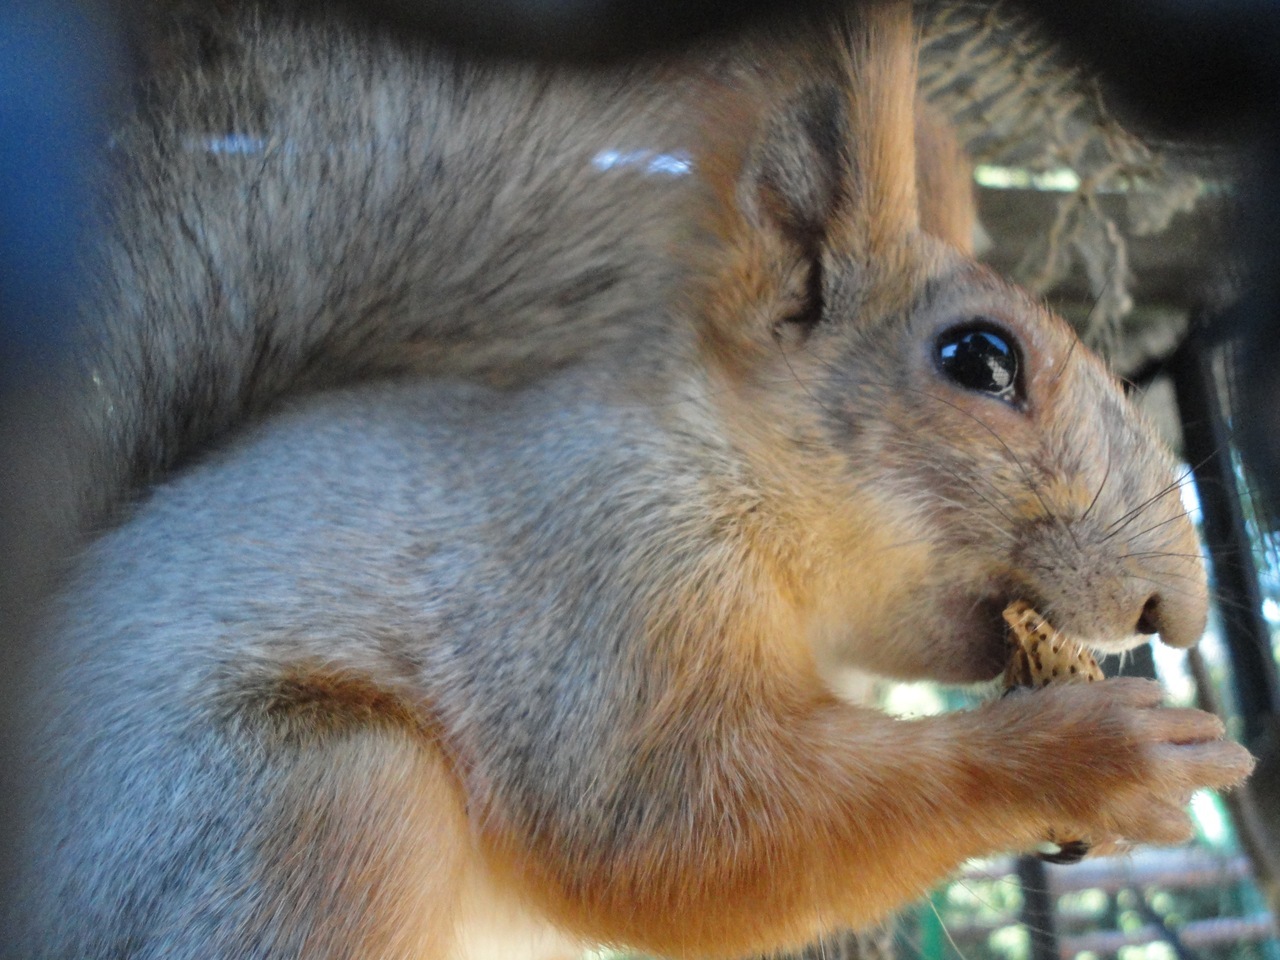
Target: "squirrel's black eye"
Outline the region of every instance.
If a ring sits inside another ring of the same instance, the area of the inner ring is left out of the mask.
[[[1007,336],[991,328],[975,327],[963,327],[945,331],[936,342],[936,358],[940,371],[955,383],[967,389],[987,394],[1010,403],[1019,401],[1019,362],[1017,352]]]

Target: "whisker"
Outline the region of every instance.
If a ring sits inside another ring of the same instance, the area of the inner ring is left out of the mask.
[[[949,477],[963,484],[987,504],[1013,527],[1015,521],[996,501],[982,492],[976,484],[981,483],[993,495],[1004,501],[1012,507],[1016,502],[1011,494],[998,486],[988,477],[980,473],[969,474],[951,473]],[[931,446],[900,437],[894,443],[908,450],[918,450],[929,456],[937,455],[935,449]]]
[[[921,543],[929,542],[934,538],[926,536],[899,541],[877,549],[885,551],[904,548]]]
[[[1165,551],[1139,551],[1119,555],[1117,559],[1144,558],[1159,558],[1168,557],[1172,558],[1201,560],[1205,559],[1201,553],[1181,553]]]
[[[1012,876],[999,877],[991,875],[984,875],[981,879],[988,884],[1008,886],[1012,889],[1025,890],[1041,893],[1047,893],[1051,892],[1050,888],[1023,883],[1018,877]],[[953,882],[964,889],[978,902],[998,915],[1001,911],[992,903],[979,896],[973,888],[967,884],[963,878],[957,878]],[[1033,933],[1047,934],[1049,931],[1034,924],[1020,924]]]
[[[790,358],[780,342],[775,338],[775,346],[792,376],[792,380],[800,387],[819,408],[830,415],[835,416],[835,411],[824,403],[810,388],[811,384],[799,376],[792,365]]]
[[[1111,530],[1118,526],[1127,522],[1135,515],[1144,511],[1157,501],[1175,491],[1179,491],[1190,480],[1193,485],[1195,472],[1211,459],[1218,451],[1214,451],[1198,463],[1187,467],[1174,481],[1111,523],[1107,529]]]
[[[1137,574],[1125,574],[1126,578],[1142,581],[1153,584],[1158,587],[1163,591],[1182,597],[1188,597],[1194,599],[1201,595],[1197,592],[1193,592],[1175,587],[1165,581]]]
[[[1056,385],[1058,381],[1065,371],[1069,362],[1073,356],[1077,346],[1081,343],[1080,339],[1077,337],[1072,340],[1068,353],[1051,381],[1051,385]],[[1085,318],[1087,323],[1099,301],[1095,300],[1094,306],[1090,308],[1089,314]]]
[[[962,960],[967,960],[966,956],[955,941],[948,929],[946,924],[932,899],[928,899],[927,902],[938,920],[941,929],[957,955]]]
[[[1051,510],[1041,495],[1037,484],[1024,463],[995,429],[975,415],[943,397],[920,388],[898,387],[894,389],[901,389],[924,396],[949,407],[981,426],[1003,449],[1011,461],[1021,472],[1028,487],[1040,503],[1047,517],[1061,520],[1056,513]],[[881,386],[892,387],[888,383]]]
[[[1175,571],[1161,570],[1152,570],[1151,572],[1158,576],[1167,577],[1188,582],[1199,584],[1203,582],[1200,578],[1193,575],[1180,573]],[[1138,574],[1126,574],[1132,576],[1138,576]]]
[[[1186,515],[1180,513],[1176,515],[1135,533],[1129,534],[1131,539],[1136,539],[1145,535],[1168,524],[1184,520]],[[1106,542],[1118,535],[1126,531],[1122,528],[1113,532],[1102,538],[1102,542]]]
[[[1107,529],[1111,529],[1129,520],[1133,516],[1139,514],[1161,499],[1176,491],[1180,491],[1189,480],[1193,483],[1194,467],[1189,467],[1172,482],[1153,495],[1143,501],[1114,521]]]
[[[1110,475],[1112,464],[1112,453],[1111,444],[1107,445],[1107,462],[1102,479],[1095,494],[1090,503],[1079,519],[1082,522],[1086,520],[1096,505],[1105,487]]]
[[[937,494],[928,494],[929,501],[945,504],[957,508],[962,512],[984,522],[1006,540],[1010,542],[1015,542],[1017,537],[1011,532],[1001,527],[989,518],[975,511],[971,506]]]

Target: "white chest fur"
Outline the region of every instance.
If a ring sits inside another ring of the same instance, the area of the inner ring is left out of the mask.
[[[454,948],[449,960],[574,960],[585,953],[589,946],[569,936],[535,913],[508,892],[498,889],[486,878],[476,878],[466,889],[460,901],[455,932]]]

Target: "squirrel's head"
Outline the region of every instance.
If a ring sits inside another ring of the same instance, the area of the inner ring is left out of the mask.
[[[860,19],[841,36],[842,63],[800,89],[761,128],[730,171],[707,171],[718,200],[709,232],[715,236],[718,268],[698,296],[702,349],[718,379],[718,409],[751,465],[758,502],[742,508],[743,526],[811,627],[818,655],[894,676],[970,681],[993,677],[1005,660],[1003,607],[1024,597],[1061,629],[1102,651],[1117,652],[1158,631],[1165,642],[1184,647],[1198,640],[1206,619],[1207,589],[1197,538],[1183,508],[1174,461],[1109,372],[1060,318],[922,226],[919,193],[939,189],[916,171],[915,43],[904,5],[865,4]]]

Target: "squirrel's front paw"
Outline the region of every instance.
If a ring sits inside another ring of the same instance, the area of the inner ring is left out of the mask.
[[[1230,788],[1243,782],[1253,769],[1256,760],[1241,745],[1223,739],[1225,731],[1221,719],[1200,710],[1159,707],[1162,690],[1148,681],[1118,680],[1107,685],[1116,688],[1117,700],[1131,703],[1125,716],[1130,736],[1138,746],[1142,760],[1132,789],[1119,791],[1112,801],[1119,835],[1130,842],[1175,843],[1186,841],[1192,836],[1192,825],[1187,808],[1193,791],[1204,788]]]
[[[1128,677],[1081,685],[1053,687],[1012,697],[1034,715],[1026,718],[1038,750],[1049,746],[1046,723],[1057,730],[1055,756],[1041,757],[1050,766],[1044,781],[1050,802],[1049,823],[1099,845],[1112,846],[1118,842],[1162,844],[1180,843],[1192,837],[1192,825],[1187,808],[1192,793],[1201,788],[1228,788],[1240,784],[1252,770],[1255,760],[1242,746],[1225,740],[1221,720],[1200,710],[1162,707],[1163,690],[1157,683]]]

